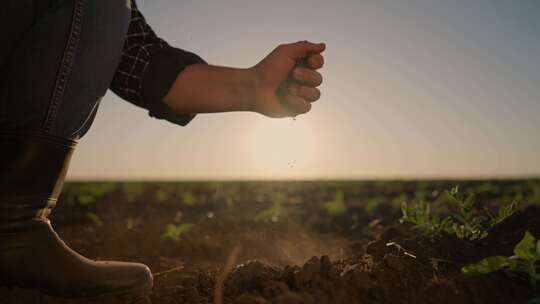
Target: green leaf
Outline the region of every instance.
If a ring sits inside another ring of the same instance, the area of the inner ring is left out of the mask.
[[[466,199],[463,205],[465,209],[470,210],[474,207],[474,202],[475,196],[474,194],[470,194]]]
[[[193,195],[191,191],[185,191],[180,194],[180,195],[183,205],[188,206],[188,207],[195,206],[197,203],[196,197]]]
[[[537,256],[540,256],[540,240],[538,240],[538,242],[536,244],[536,252]]]
[[[525,234],[525,235],[521,241],[515,246],[514,250],[514,254],[519,257],[526,260],[531,260],[535,259],[536,255],[536,249],[535,238],[528,230]]]
[[[260,221],[267,222],[277,222],[282,212],[282,207],[280,203],[274,203],[273,207],[268,208],[257,213],[254,219],[255,221],[260,222]]]
[[[96,226],[101,226],[103,225],[103,221],[101,219],[97,214],[92,212],[87,212],[89,213],[86,213],[87,218],[91,220]]]
[[[331,215],[337,215],[345,213],[347,209],[343,201],[343,193],[340,189],[335,195],[334,200],[325,203],[324,205],[324,209]]]
[[[518,202],[514,201],[512,203],[506,206],[499,208],[497,216],[493,221],[493,225],[494,225],[503,221],[507,218],[513,214],[514,214],[517,209],[517,203]]]
[[[453,196],[457,195],[459,191],[459,185],[454,186],[450,191],[450,194]]]
[[[191,223],[183,223],[178,225],[170,224],[167,225],[162,237],[163,240],[169,240],[177,242],[179,241],[182,235],[190,231],[195,225]]]
[[[87,206],[93,204],[96,200],[96,198],[90,194],[81,194],[83,195],[79,196],[79,201],[78,199],[79,204],[83,206]]]
[[[510,270],[514,271],[519,272],[529,273],[530,268],[529,267],[529,263],[520,258],[516,256],[513,256],[509,258],[509,266]]]
[[[462,272],[467,275],[479,275],[488,273],[499,270],[509,265],[510,263],[509,258],[502,256],[492,256],[484,259],[475,264],[471,264],[467,265],[462,268]]]

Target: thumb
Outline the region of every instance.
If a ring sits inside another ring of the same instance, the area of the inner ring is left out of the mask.
[[[315,44],[308,41],[299,41],[299,42],[288,44],[282,46],[284,53],[289,57],[294,60],[306,57],[311,54],[317,54],[323,52],[327,46],[323,43],[319,43]]]

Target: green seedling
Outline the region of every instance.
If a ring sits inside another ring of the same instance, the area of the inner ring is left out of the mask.
[[[197,203],[196,197],[193,195],[191,191],[187,190],[182,192],[181,191],[180,195],[183,205],[188,206],[188,207],[195,206]]]
[[[256,215],[254,219],[257,222],[278,222],[280,216],[282,212],[282,208],[281,204],[274,204],[273,206],[258,213]]]
[[[343,201],[343,192],[340,190],[336,192],[336,193],[333,200],[325,203],[324,205],[324,209],[331,215],[339,215],[344,213],[348,210],[347,209]]]
[[[365,203],[365,210],[367,214],[373,214],[373,213],[377,208],[377,207],[381,205],[381,201],[382,203],[384,200],[384,198],[378,197],[372,197],[374,198],[369,198]]]
[[[172,196],[171,193],[172,192],[170,189],[164,188],[159,188],[154,194],[154,200],[157,202],[164,202],[168,200]]]
[[[103,224],[103,222],[99,216],[95,213],[91,212],[87,212],[86,215],[89,220],[96,226],[102,226]]]
[[[164,232],[161,236],[162,240],[167,240],[171,241],[176,242],[180,241],[181,237],[192,229],[195,225],[191,223],[183,223],[178,225],[174,224],[168,224]]]
[[[438,235],[445,233],[449,233],[452,231],[452,227],[455,223],[450,216],[443,218],[436,214],[432,214],[430,204],[423,201],[419,201],[411,206],[406,202],[402,202],[402,216],[399,221],[401,223],[409,223],[413,224],[415,229],[419,229],[424,233],[431,236]]]
[[[108,182],[104,183],[99,183],[94,182],[88,183],[83,183],[77,182],[75,183],[70,183],[66,184],[62,194],[63,198],[71,205],[77,205],[85,207],[92,205],[96,203],[105,197],[105,196],[114,191],[118,188],[117,184]]]
[[[484,208],[486,214],[490,217],[491,221],[491,226],[493,226],[501,222],[513,214],[517,209],[517,201],[513,201],[512,203],[506,206],[502,206],[498,211],[496,215],[494,215],[486,208]]]
[[[537,241],[535,237],[527,230],[522,240],[513,248],[514,255],[509,257],[501,256],[490,256],[476,263],[467,265],[462,268],[462,272],[467,275],[481,275],[504,269],[509,271],[526,273],[529,276],[531,285],[536,288],[537,282],[540,278],[536,264],[540,259],[540,240]]]
[[[275,196],[272,206],[257,213],[254,219],[257,222],[278,222],[284,211],[283,205],[285,201],[284,195],[278,192]]]
[[[513,214],[517,209],[517,203],[514,202],[507,206],[502,206],[494,216],[487,208],[479,210],[475,206],[474,194],[465,196],[459,192],[458,186],[447,192],[449,200],[453,207],[459,210],[445,217],[431,211],[431,203],[420,200],[412,204],[402,202],[402,216],[399,223],[409,223],[413,224],[415,228],[430,236],[446,234],[454,235],[460,239],[476,240],[486,237],[490,228],[501,222]]]

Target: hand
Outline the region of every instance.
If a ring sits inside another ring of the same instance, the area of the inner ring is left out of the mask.
[[[325,43],[315,44],[305,41],[295,43],[280,45],[258,64],[252,68],[257,78],[257,83],[255,91],[254,109],[253,110],[269,117],[291,117],[308,112],[311,108],[311,103],[320,98],[320,91],[317,87],[322,83],[322,75],[315,71],[324,65],[324,59],[321,54],[325,48]],[[298,64],[301,60],[305,64]]]

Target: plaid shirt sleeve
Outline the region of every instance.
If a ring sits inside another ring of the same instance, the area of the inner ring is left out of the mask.
[[[131,0],[131,21],[124,44],[120,62],[110,86],[111,90],[123,99],[148,110],[150,116],[161,119],[165,119],[179,125],[185,125],[195,116],[188,114],[175,114],[162,100],[174,82],[178,74],[188,65],[198,63],[206,63],[203,59],[193,53],[172,47],[166,42],[157,36],[145,20],[134,0]]]

